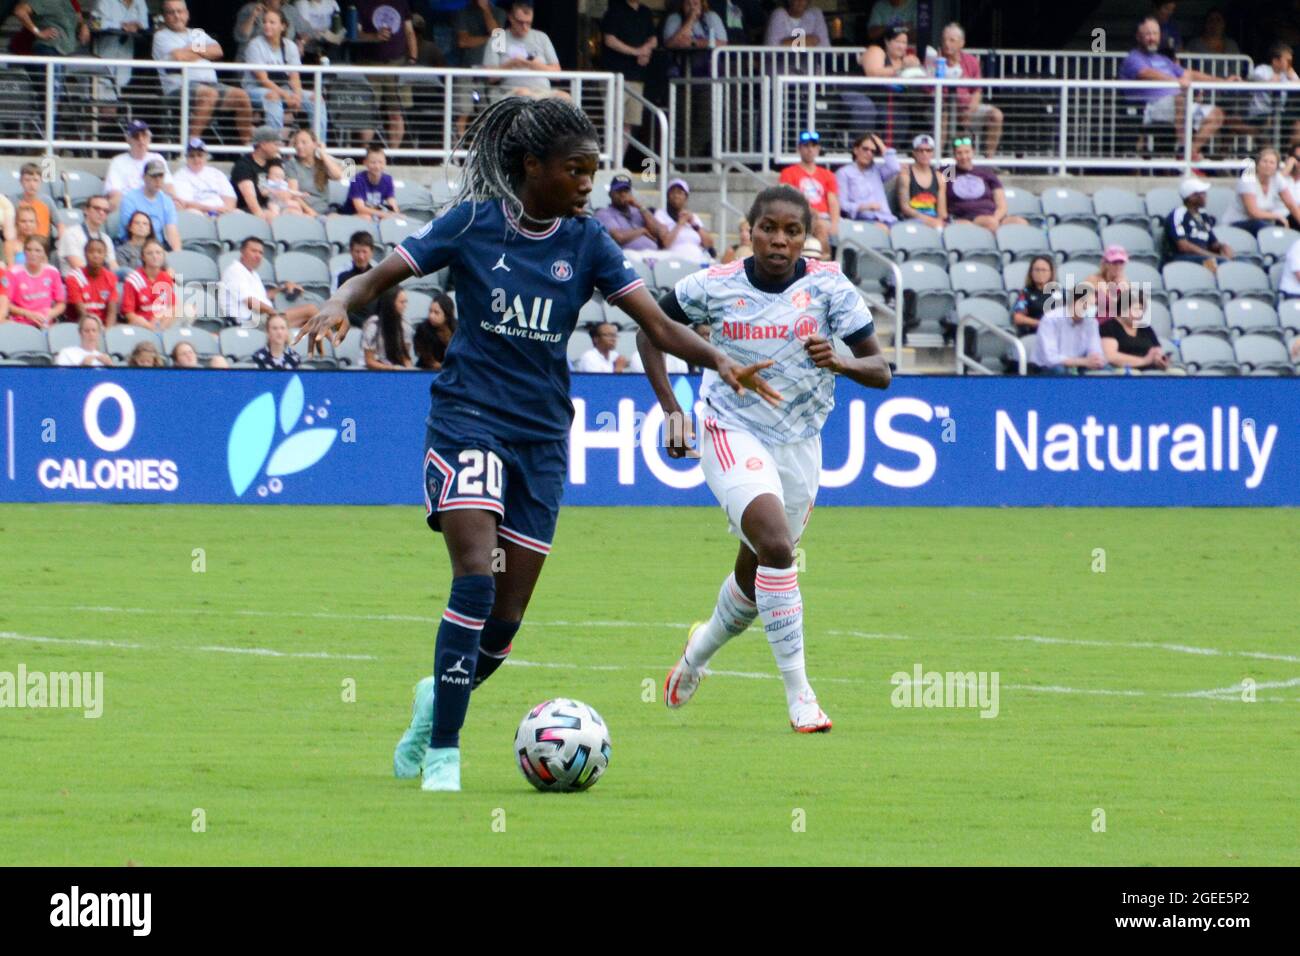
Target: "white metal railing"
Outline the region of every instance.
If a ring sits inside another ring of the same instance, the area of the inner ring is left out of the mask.
[[[965,353],[965,330],[974,325],[979,330],[993,333],[996,337],[1004,340],[1014,347],[1018,366],[1018,374],[1022,376],[1027,375],[1027,353],[1022,340],[1017,336],[1006,329],[974,316],[964,316],[959,320],[956,333],[955,370],[958,375],[964,375],[968,369],[979,374],[996,374],[979,362]]]
[[[642,156],[641,175],[643,179],[652,171],[657,180],[660,208],[667,208],[667,184],[671,177],[670,158],[672,150],[672,128],[669,114],[629,87],[623,86],[623,95],[630,96],[640,103],[643,110],[649,113],[654,121],[658,137],[659,148],[641,142],[633,135],[628,135],[628,146]],[[621,117],[619,123],[621,129],[623,122]]]

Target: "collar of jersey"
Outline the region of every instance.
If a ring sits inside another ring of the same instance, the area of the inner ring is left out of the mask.
[[[527,238],[537,240],[548,238],[554,234],[561,225],[562,217],[557,217],[547,229],[540,232],[529,230],[513,217],[505,201],[501,200],[502,211],[511,227],[516,231]]]
[[[797,260],[794,273],[790,280],[783,284],[775,285],[763,282],[758,279],[754,263],[754,259],[751,255],[744,260],[744,268],[749,282],[759,291],[770,294],[780,294],[804,277],[807,271],[807,261],[801,257]]]

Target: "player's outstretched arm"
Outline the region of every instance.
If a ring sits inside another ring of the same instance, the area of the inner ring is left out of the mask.
[[[350,326],[348,315],[349,311],[374,300],[413,274],[406,260],[392,252],[378,266],[348,280],[321,306],[316,315],[306,321],[294,339],[295,345],[306,336],[310,343],[327,334],[336,345],[341,343]]]
[[[652,345],[644,330],[638,330],[636,339],[638,351],[642,359],[644,370],[665,416],[665,448],[670,458],[699,457],[698,453],[689,446],[693,436],[689,416],[683,412],[671,387],[667,373],[663,353]]]
[[[832,342],[823,336],[813,335],[804,342],[805,350],[816,365],[847,377],[866,387],[884,389],[890,385],[892,378],[890,366],[881,351],[877,338],[874,333],[850,346],[854,358],[846,358],[836,353]]]

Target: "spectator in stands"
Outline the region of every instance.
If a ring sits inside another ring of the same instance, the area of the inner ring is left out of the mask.
[[[118,271],[136,269],[143,265],[143,250],[145,242],[157,238],[154,233],[151,217],[145,211],[137,211],[126,219],[126,238],[117,243],[115,249],[115,257],[118,263]]]
[[[281,67],[276,70],[254,71],[244,74],[242,83],[255,107],[263,111],[266,125],[276,130],[284,128],[286,108],[303,114],[309,126],[315,130],[318,120],[322,138],[326,135],[325,103],[317,101],[314,90],[304,89],[300,72],[287,68],[301,65],[301,57],[297,46],[285,33],[285,10],[268,9],[262,15],[261,32],[248,43],[241,56],[244,63]]]
[[[870,43],[879,43],[889,29],[900,27],[909,33],[915,33],[917,25],[917,17],[916,0],[877,0],[872,8],[867,24],[867,38]]]
[[[150,328],[156,331],[170,327],[178,317],[180,303],[175,289],[175,279],[166,262],[166,251],[157,239],[149,239],[144,244],[142,266],[129,273],[123,283],[121,312],[125,322]]]
[[[1025,336],[1036,332],[1046,310],[1060,291],[1056,279],[1055,259],[1047,255],[1038,255],[1031,260],[1027,270],[1025,287],[1020,290],[1012,306],[1013,327],[1018,335]]]
[[[932,94],[928,91],[876,87],[872,92],[885,103],[883,117],[877,102],[864,93],[851,91],[841,94],[858,128],[880,127],[886,129],[888,144],[904,142],[925,111],[932,108]],[[876,78],[922,76],[925,70],[916,56],[908,52],[909,34],[901,27],[891,27],[886,30],[880,44],[867,47],[859,57],[865,76]]]
[[[408,303],[407,293],[399,287],[384,294],[380,300],[378,313],[369,317],[363,327],[361,344],[366,368],[372,370],[401,370],[414,368],[403,317]]]
[[[747,258],[753,255],[751,226],[747,219],[743,217],[739,220],[737,227],[738,242],[729,247],[722,256],[721,263],[726,264],[739,259]]]
[[[119,298],[116,274],[106,265],[107,252],[111,247],[104,239],[92,238],[84,243],[85,266],[70,268],[66,275],[66,295],[69,319],[76,320],[91,316],[104,327],[112,327],[117,321]]]
[[[665,47],[675,53],[670,72],[670,78],[689,76],[696,78],[711,77],[712,65],[711,49],[728,44],[728,32],[720,16],[708,9],[705,0],[682,0],[680,13],[672,13],[664,20],[662,35]],[[695,94],[688,99],[690,111],[689,126],[690,140],[686,154],[693,156],[708,156],[711,152],[709,140],[712,104],[706,87],[695,87]]]
[[[934,138],[923,133],[912,140],[912,162],[905,176],[899,176],[896,204],[902,219],[915,221],[941,230],[948,222],[947,195],[946,184],[942,172],[932,164],[935,148]]]
[[[157,348],[152,342],[142,341],[134,347],[128,359],[127,366],[131,368],[161,368],[166,366],[166,359],[159,353]]]
[[[395,197],[395,185],[391,175],[386,173],[386,156],[382,147],[372,143],[367,149],[364,160],[364,169],[356,175],[351,184],[347,196],[348,212],[371,220],[377,220],[400,215],[400,210]]]
[[[58,255],[65,269],[83,269],[87,264],[83,251],[89,239],[99,239],[105,244],[105,264],[109,270],[115,272],[118,266],[112,238],[106,230],[106,221],[110,211],[109,200],[103,196],[93,196],[86,204],[83,211],[83,223],[72,224],[65,228],[58,244]]]
[[[630,258],[640,259],[647,253],[654,253],[661,249],[667,236],[662,226],[652,215],[648,215],[633,191],[631,178],[623,173],[613,176],[609,185],[610,204],[596,212],[595,217],[606,229],[614,240]]]
[[[1008,215],[1004,189],[997,175],[990,168],[975,167],[972,140],[968,137],[959,137],[953,140],[955,167],[952,177],[946,184],[947,214],[955,221],[967,221],[994,231],[1003,225],[1028,223],[1023,217]]]
[[[241,143],[248,143],[252,137],[252,106],[247,92],[240,87],[221,83],[215,70],[210,67],[202,67],[188,71],[191,94],[188,138],[201,137],[209,125],[215,110],[219,108],[229,113]],[[152,45],[152,60],[194,63],[220,61],[223,56],[222,47],[202,29],[188,29],[189,13],[185,0],[163,0],[162,11],[165,27],[155,32]],[[177,97],[181,87],[181,73],[173,70],[159,70],[160,80],[164,94],[169,97]]]
[[[1127,308],[1121,310],[1116,317],[1106,320],[1100,325],[1099,334],[1105,358],[1108,364],[1118,367],[1142,369],[1164,370],[1169,367],[1170,361],[1160,344],[1146,317],[1147,304],[1138,287],[1134,287],[1126,302]]]
[[[28,238],[37,237],[45,239],[48,247],[48,236],[41,236],[37,226],[36,210],[28,208],[17,211],[15,216],[16,226],[16,239],[8,246],[6,263],[7,267],[20,266],[25,262],[25,250]],[[8,255],[12,255],[12,262],[8,261]]]
[[[23,263],[9,269],[6,276],[7,296],[9,303],[9,320],[43,329],[59,320],[66,310],[66,292],[65,285],[57,270],[47,260],[48,239],[34,235],[25,240]]]
[[[52,234],[52,215],[50,207],[40,196],[42,180],[41,166],[35,163],[24,163],[20,169],[20,183],[21,193],[16,202],[16,210],[30,208],[35,212],[37,219],[37,234],[48,236]]]
[[[93,49],[94,55],[102,58],[131,60],[135,58],[136,41],[151,30],[152,18],[145,0],[93,0],[93,10],[91,18]],[[112,73],[117,92],[130,81],[131,68],[117,68]]]
[[[1169,246],[1168,261],[1188,261],[1202,264],[1212,272],[1217,272],[1217,263],[1233,258],[1233,250],[1218,239],[1213,230],[1214,217],[1203,213],[1210,187],[1208,183],[1195,178],[1186,178],[1180,185],[1180,194],[1184,205],[1174,209],[1167,215],[1164,226],[1164,233]]]
[[[1083,282],[1096,292],[1095,303],[1096,315],[1100,322],[1119,316],[1130,293],[1130,284],[1125,272],[1128,255],[1126,250],[1118,244],[1111,244],[1103,250],[1098,272],[1089,275]]]
[[[680,12],[671,13],[665,18],[662,31],[666,47],[675,50],[705,50],[727,45],[728,41],[728,30],[719,14],[709,9],[704,0],[682,0]]]
[[[37,56],[71,56],[90,43],[90,31],[78,5],[71,0],[22,0],[12,8],[12,15],[33,38],[31,53]]]
[[[284,160],[285,171],[292,188],[306,194],[303,201],[309,210],[319,216],[327,215],[330,211],[329,185],[331,181],[345,181],[345,171],[343,165],[331,156],[310,130],[298,129],[291,138],[293,155]]]
[[[165,238],[169,249],[176,252],[182,248],[177,219],[176,202],[161,188],[168,170],[164,162],[152,159],[145,167],[144,185],[140,188],[126,193],[121,204],[121,221],[129,224],[130,217],[140,210],[150,217],[154,235]],[[128,238],[124,227],[119,239]]]
[[[9,266],[12,253],[12,244],[16,242],[17,235],[16,216],[16,209],[7,196],[0,194],[0,243],[3,243],[2,249],[5,259],[5,267]]]
[[[280,155],[280,137],[276,131],[264,126],[254,132],[251,152],[238,158],[232,166],[230,179],[235,190],[238,208],[269,221],[274,218],[267,206],[271,198],[266,186],[268,164],[274,159],[278,159]]]
[[[1269,49],[1269,61],[1258,63],[1250,73],[1250,81],[1264,83],[1297,83],[1298,87],[1295,93],[1257,92],[1251,98],[1247,111],[1247,117],[1250,123],[1264,131],[1265,135],[1271,134],[1273,125],[1278,113],[1282,114],[1282,129],[1289,134],[1292,144],[1300,140],[1300,118],[1297,114],[1300,103],[1300,76],[1293,67],[1293,49],[1286,43],[1276,42]]]
[[[289,181],[282,160],[277,158],[270,161],[267,168],[267,189],[270,196],[268,207],[273,217],[285,214],[314,216],[314,213],[306,203],[307,195],[295,189]]]
[[[1278,290],[1281,298],[1289,298],[1300,297],[1300,240],[1292,243],[1287,252],[1280,276]]]
[[[456,17],[456,45],[461,57],[461,65],[466,68],[477,68],[482,66],[487,43],[496,31],[505,29],[507,18],[505,11],[488,0],[471,0]],[[480,80],[456,77],[453,83],[454,104],[457,140],[463,135],[476,110],[476,106],[486,91],[486,85]]]
[[[354,63],[384,66],[409,66],[417,62],[419,52],[408,0],[359,0],[356,4],[359,19],[358,52],[354,54]],[[392,149],[400,148],[405,136],[405,111],[411,108],[413,101],[412,86],[399,83],[396,74],[372,74],[366,78],[375,92],[377,108],[386,125],[386,143]],[[375,139],[375,130],[369,129],[361,132],[363,143]]]
[[[690,188],[685,180],[678,178],[668,183],[667,196],[667,207],[656,211],[653,216],[666,234],[662,244],[665,251],[674,256],[703,264],[711,262],[714,256],[715,238],[712,233],[705,229],[700,217],[687,208]]]
[[[373,235],[368,231],[360,230],[353,233],[349,240],[349,252],[353,264],[352,268],[338,274],[335,287],[340,287],[351,278],[369,271],[373,267],[372,263],[375,245]],[[369,316],[378,313],[378,299],[362,305],[360,309],[349,311],[349,320],[352,326],[361,328]]]
[[[280,0],[255,0],[244,4],[237,13],[233,33],[237,46],[235,59],[245,62],[263,62],[247,60],[246,54],[248,47],[260,37],[264,36],[266,16],[270,12],[280,15],[282,23],[282,36],[285,41],[294,45],[298,53],[302,53],[300,35],[306,26],[298,10]]]
[[[1291,223],[1300,223],[1300,208],[1291,196],[1290,183],[1279,171],[1280,158],[1278,152],[1269,146],[1260,151],[1252,169],[1248,167],[1239,177],[1232,202],[1224,216],[1225,225],[1235,226],[1255,235],[1262,229],[1273,226],[1287,226]]]
[[[841,215],[849,219],[871,222],[887,232],[896,219],[890,208],[885,185],[897,176],[900,170],[895,148],[886,148],[880,137],[872,133],[863,133],[852,145],[853,161],[837,170],[836,175]],[[883,160],[878,166],[875,161],[879,156]]]
[[[301,23],[301,37],[304,55],[311,54],[328,54],[332,59],[345,37],[338,0],[296,0],[295,9]]]
[[[300,356],[289,344],[290,335],[288,322],[283,315],[271,314],[267,320],[266,326],[267,344],[253,353],[250,359],[260,370],[296,370],[300,364]]]
[[[101,324],[93,314],[83,314],[78,321],[79,345],[65,347],[58,352],[54,365],[64,367],[91,367],[114,366],[114,361],[109,354],[100,350],[101,338]]]
[[[1186,69],[1159,51],[1160,37],[1160,24],[1154,17],[1148,17],[1139,23],[1137,30],[1137,44],[1121,64],[1118,75],[1120,80],[1177,81],[1182,90],[1135,88],[1128,92],[1130,98],[1145,106],[1143,120],[1146,125],[1173,125],[1177,132],[1182,133],[1184,110],[1189,106],[1187,87],[1190,82],[1224,82],[1240,80],[1235,75],[1223,81],[1198,70]],[[1192,160],[1200,160],[1202,149],[1224,123],[1224,113],[1218,106],[1192,102],[1194,135]]]
[[[507,22],[508,30],[489,41],[484,54],[483,67],[493,69],[517,70],[523,73],[556,72],[562,70],[548,34],[532,28],[534,13],[532,0],[511,0],[508,6]],[[489,79],[494,100],[510,95],[544,97],[552,94],[550,81],[544,77],[523,75],[517,78]]]
[[[1160,31],[1158,51],[1171,59],[1176,57],[1183,47],[1181,32],[1177,25],[1172,19],[1176,8],[1175,0],[1152,0],[1150,15],[1159,25]]]
[[[773,10],[768,20],[764,41],[765,46],[794,46],[825,49],[830,47],[830,40],[824,16],[821,10],[810,6],[810,0],[785,0],[785,8],[778,7]]]
[[[170,355],[172,367],[186,369],[200,369],[204,367],[200,361],[196,350],[190,342],[182,340],[176,343]],[[210,359],[208,368],[224,369],[229,367],[224,357],[218,354]]]
[[[282,312],[273,306],[271,297],[281,291],[289,295],[301,294],[302,288],[296,283],[287,280],[279,286],[266,287],[259,273],[263,261],[264,247],[262,240],[250,235],[241,242],[239,258],[231,261],[221,275],[222,308],[224,316],[230,324],[251,327],[259,325],[263,318],[282,314],[293,328],[299,326],[317,312],[317,306],[307,302],[297,304]]]
[[[984,156],[995,156],[999,145],[1003,127],[1003,113],[998,107],[983,102],[983,90],[977,87],[959,87],[955,89],[957,126],[969,130],[980,139]],[[978,58],[965,51],[966,37],[961,25],[954,22],[944,27],[941,36],[940,60],[943,64],[944,78],[980,78],[981,70]],[[932,72],[937,73],[939,60]]]
[[[1055,306],[1047,311],[1040,322],[1029,359],[1031,371],[1037,374],[1063,375],[1070,374],[1072,369],[1103,369],[1106,363],[1100,339],[1098,322],[1094,319],[1095,293],[1091,286],[1081,284],[1075,288],[1065,304]]]
[[[728,43],[740,45],[759,45],[765,32],[766,18],[763,9],[762,0],[716,0],[712,5],[724,23],[726,30]]]
[[[149,125],[141,120],[132,120],[126,128],[128,152],[116,155],[110,162],[104,180],[104,189],[113,211],[118,208],[125,193],[144,186],[144,167],[151,161],[162,162],[166,170],[165,160],[161,154],[150,150],[152,135]],[[164,177],[164,189],[171,189],[173,184],[169,171]]]
[[[219,170],[208,164],[209,157],[205,142],[197,137],[187,143],[185,162],[173,173],[173,197],[178,208],[212,216],[234,211],[236,207],[236,195],[230,180]]]
[[[837,178],[828,170],[818,165],[817,161],[821,150],[819,133],[813,131],[800,132],[798,147],[800,162],[784,169],[779,178],[779,183],[790,185],[801,192],[808,200],[814,215],[812,235],[819,241],[827,258],[831,253],[831,237],[838,234],[840,212]]]
[[[1189,42],[1186,48],[1190,53],[1227,54],[1237,55],[1241,52],[1237,41],[1226,36],[1226,21],[1223,11],[1218,8],[1213,8],[1206,14],[1200,35]]]
[[[616,373],[625,371],[628,366],[628,359],[620,355],[616,350],[618,330],[612,322],[593,323],[588,329],[593,347],[582,354],[575,364],[575,370],[580,372],[603,373]]]
[[[437,371],[441,369],[446,357],[446,352],[457,328],[454,301],[444,293],[437,293],[431,300],[427,317],[414,330],[412,343],[416,368]]]
[[[653,52],[658,46],[653,14],[638,0],[610,0],[605,14],[600,23],[604,47],[601,56],[602,69],[623,74],[625,87],[624,110],[624,133],[623,150],[627,149],[627,137],[643,123],[643,110],[641,101],[633,97],[632,92],[644,97],[647,72]],[[700,0],[687,0],[698,4]]]

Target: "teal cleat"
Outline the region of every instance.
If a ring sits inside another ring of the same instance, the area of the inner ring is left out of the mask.
[[[459,749],[455,747],[446,748],[429,748],[425,755],[422,767],[423,780],[421,788],[425,791],[460,791],[460,756]]]
[[[395,749],[393,760],[394,776],[400,779],[413,779],[419,775],[432,730],[434,703],[435,680],[432,675],[419,680],[415,690],[413,711],[410,725],[399,741]]]

